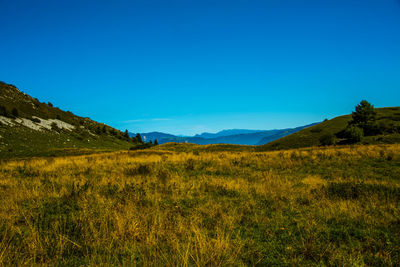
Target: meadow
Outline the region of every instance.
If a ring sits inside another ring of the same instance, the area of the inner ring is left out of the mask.
[[[21,265],[94,266],[100,265],[225,266],[272,266],[302,265],[311,266],[400,266],[400,145],[366,145],[327,147],[265,152],[217,149],[198,149],[180,144],[175,150],[173,145],[160,146],[146,150],[113,152],[90,155],[0,160],[0,265]]]

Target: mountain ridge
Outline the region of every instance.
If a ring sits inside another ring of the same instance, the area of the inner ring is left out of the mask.
[[[90,118],[78,116],[69,111],[64,111],[54,106],[50,103],[44,103],[20,90],[15,86],[0,81],[0,158],[32,156],[62,155],[64,154],[85,153],[99,151],[111,151],[121,149],[128,149],[135,145],[133,140],[120,131],[108,125],[91,120]]]

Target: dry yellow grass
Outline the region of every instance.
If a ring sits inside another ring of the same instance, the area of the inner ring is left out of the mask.
[[[5,161],[0,163],[0,264],[45,265],[132,265],[202,266],[241,265],[399,265],[400,199],[400,145],[385,145],[293,150],[270,152],[179,152],[153,149],[144,151],[108,153],[92,155]]]

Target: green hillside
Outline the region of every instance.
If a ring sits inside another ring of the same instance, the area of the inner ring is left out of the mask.
[[[88,118],[79,117],[68,111],[64,111],[55,107],[50,103],[43,103],[36,99],[18,90],[15,86],[0,82],[0,158],[39,156],[57,155],[91,153],[99,151],[110,151],[122,149],[128,149],[135,145],[135,139],[130,138],[120,131],[104,124],[96,122]]]
[[[352,119],[352,115],[343,115],[323,122],[312,127],[307,128],[298,132],[282,138],[275,141],[258,147],[257,150],[260,151],[274,150],[289,149],[305,147],[319,146],[324,145],[320,142],[322,137],[328,135],[335,135],[337,144],[346,144],[346,140],[340,137],[340,133],[345,130],[348,124]],[[361,143],[366,144],[395,143],[400,143],[400,137],[399,131],[400,127],[400,107],[389,107],[387,108],[376,108],[377,115],[376,118],[376,126],[380,129],[380,133],[372,136],[365,136]]]

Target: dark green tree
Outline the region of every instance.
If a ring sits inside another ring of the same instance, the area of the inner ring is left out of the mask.
[[[142,137],[141,137],[140,133],[137,133],[136,138],[139,143],[143,143]]]
[[[130,138],[128,130],[126,129],[124,133],[124,137],[126,138]]]
[[[374,106],[367,101],[366,100],[362,100],[355,108],[355,110],[352,114],[352,123],[355,124],[364,124],[376,120],[376,112]]]
[[[378,125],[377,127],[376,120],[376,114],[377,114],[375,109],[374,106],[367,101],[366,100],[362,100],[355,108],[355,110],[352,114],[352,122],[351,120],[349,124],[351,125],[355,125],[360,128],[364,131],[364,135],[373,135],[377,133]]]
[[[18,117],[19,114],[17,109],[15,108],[12,109],[12,114],[14,117]]]
[[[157,139],[154,140],[154,145],[158,145],[159,144]]]

